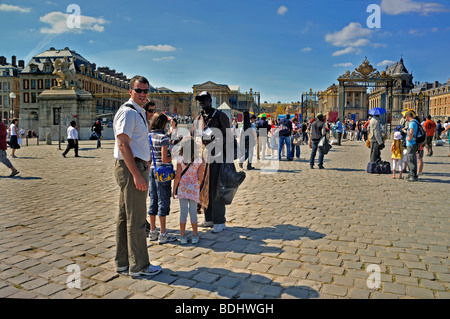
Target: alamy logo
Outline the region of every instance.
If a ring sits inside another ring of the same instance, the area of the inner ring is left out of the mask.
[[[366,24],[367,22],[367,27],[371,29],[377,28],[381,28],[381,10],[380,6],[375,4],[370,4],[367,8],[366,12],[371,13],[372,13],[367,19]]]
[[[71,4],[67,7],[66,11],[67,13],[71,13],[67,18],[66,22],[67,26],[69,29],[73,29],[77,28],[77,29],[81,28],[81,7],[75,4]]]
[[[75,264],[72,264],[67,267],[66,271],[73,274],[69,275],[66,281],[67,287],[72,289],[73,288],[81,289],[81,271],[80,266],[79,266]]]
[[[380,266],[375,264],[371,264],[366,268],[366,272],[371,273],[367,279],[366,283],[368,288],[371,289],[379,289],[381,285],[381,271]]]

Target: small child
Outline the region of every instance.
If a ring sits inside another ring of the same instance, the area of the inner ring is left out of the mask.
[[[394,140],[392,144],[391,150],[392,154],[392,166],[393,173],[392,178],[395,179],[396,177],[396,169],[398,166],[399,172],[399,176],[400,180],[402,178],[403,160],[403,149],[402,136],[401,132],[396,131],[394,134]]]
[[[189,212],[193,233],[191,240],[192,244],[196,244],[199,242],[198,229],[197,208],[197,204],[200,203],[200,184],[203,179],[204,170],[204,166],[200,153],[199,155],[200,146],[196,147],[196,141],[190,136],[183,139],[177,160],[177,166],[176,175],[174,181],[174,186],[173,199],[178,198],[180,203],[180,244],[184,245],[187,244],[187,238],[185,232],[187,217]]]

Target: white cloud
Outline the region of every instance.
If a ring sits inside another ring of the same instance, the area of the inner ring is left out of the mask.
[[[354,65],[351,63],[341,63],[337,64],[333,64],[333,67],[351,67]]]
[[[386,47],[386,44],[377,43],[373,43],[369,40],[376,31],[364,28],[362,27],[361,23],[351,22],[341,30],[337,31],[333,33],[329,33],[325,35],[325,40],[330,43],[336,47],[340,47],[343,49],[333,52],[332,56],[337,56],[354,53],[355,54],[360,54],[363,52],[361,48],[363,47],[370,46],[374,48],[382,47]]]
[[[390,60],[383,60],[383,61],[377,64],[377,66],[381,67],[382,66],[392,65],[393,64],[397,62]]]
[[[167,52],[171,52],[176,50],[176,48],[172,46],[168,45],[156,45],[158,46],[153,45],[149,45],[143,46],[144,45],[139,45],[137,50],[140,51],[152,51]]]
[[[163,61],[172,60],[176,58],[172,56],[171,56],[167,57],[155,58],[152,59],[155,61]]]
[[[348,47],[342,50],[335,51],[332,55],[333,56],[338,56],[352,53],[356,53],[358,51],[353,47]]]
[[[280,6],[277,11],[277,14],[280,15],[285,15],[287,13],[288,9],[286,6]]]
[[[14,12],[27,13],[31,12],[31,8],[25,8],[13,5],[4,4],[0,4],[0,11]]]
[[[308,52],[312,51],[312,48],[310,47],[306,47],[300,50],[303,52]]]
[[[334,46],[340,46],[344,47],[353,46],[360,46],[367,45],[369,41],[363,38],[370,37],[373,32],[369,29],[364,29],[360,23],[351,22],[348,26],[344,27],[342,30],[332,33],[326,34],[325,39],[328,43],[329,42]]]
[[[443,5],[438,3],[432,2],[423,2],[412,0],[382,0],[381,4],[381,8],[384,13],[392,15],[398,15],[408,13],[420,13],[423,15],[427,15],[431,13],[440,12],[446,12],[450,10]]]
[[[85,30],[91,30],[99,32],[104,32],[104,27],[103,25],[109,23],[105,19],[86,16],[80,15],[79,18],[80,23],[78,28],[75,22],[76,18],[73,14],[69,14],[60,12],[51,12],[40,18],[40,21],[49,24],[51,28],[45,27],[40,29],[40,32],[44,34],[49,34],[76,33],[81,33]]]

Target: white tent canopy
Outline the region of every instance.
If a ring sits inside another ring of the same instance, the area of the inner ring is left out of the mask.
[[[224,102],[216,109],[223,111],[229,118],[231,124],[232,118],[232,110],[229,105],[225,102]]]

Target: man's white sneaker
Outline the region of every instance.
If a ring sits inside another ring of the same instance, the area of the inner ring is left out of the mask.
[[[160,271],[161,273],[162,267],[160,266],[155,266],[150,264],[148,267],[143,270],[139,272],[130,272],[131,277],[132,277],[151,276],[158,274]]]
[[[226,229],[226,228],[225,224],[214,224],[212,232],[214,233],[218,233],[221,232]]]

